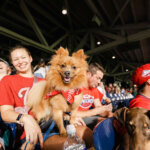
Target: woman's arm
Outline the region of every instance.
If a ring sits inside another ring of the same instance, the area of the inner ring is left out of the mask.
[[[31,115],[23,114],[21,118],[20,119],[20,123],[23,123],[25,132],[26,134],[26,140],[33,144],[36,144],[38,141],[38,139],[42,148],[43,146],[43,138],[40,127],[39,126],[35,120]],[[19,114],[20,113],[15,112],[13,106],[9,105],[2,105],[4,106],[0,106],[1,112],[1,116],[3,120],[4,121],[10,123],[17,123],[17,120],[16,120]]]

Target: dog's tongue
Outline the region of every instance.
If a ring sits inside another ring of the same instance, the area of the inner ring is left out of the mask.
[[[66,78],[68,77],[64,78],[65,83],[66,82],[70,82],[70,78]]]

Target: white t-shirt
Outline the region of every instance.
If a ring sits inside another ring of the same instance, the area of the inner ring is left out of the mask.
[[[39,69],[34,72],[34,76],[40,77],[41,78],[45,78],[47,72],[49,68],[48,66],[44,67],[40,67]]]

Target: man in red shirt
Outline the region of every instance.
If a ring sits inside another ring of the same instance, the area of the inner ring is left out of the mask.
[[[100,83],[102,78],[103,78],[104,73],[101,66],[99,64],[95,63],[89,65],[89,69],[87,73],[88,83],[88,88],[82,88],[81,91],[83,94],[83,99],[78,109],[78,111],[76,115],[78,120],[79,117],[80,118],[82,118],[88,127],[92,128],[96,125],[97,121],[100,117],[108,117],[109,112],[112,112],[112,104],[104,105],[101,104],[101,100],[103,96],[103,95],[97,88],[98,84]],[[70,98],[69,100],[67,97],[68,102],[71,103],[72,103]],[[77,121],[77,124],[81,124],[79,123],[81,122]],[[82,119],[79,119],[80,120]]]

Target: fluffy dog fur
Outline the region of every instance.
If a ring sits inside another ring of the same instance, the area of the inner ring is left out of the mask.
[[[71,55],[70,57],[68,50],[61,47],[56,51],[56,55],[53,55],[52,60],[51,58],[50,65],[51,63],[50,69],[46,76],[46,80],[45,81],[41,81],[34,85],[32,89],[30,90],[28,100],[28,106],[32,111],[36,118],[39,123],[42,118],[47,119],[51,117],[54,119],[59,129],[60,135],[62,136],[66,136],[66,131],[63,124],[63,112],[71,112],[70,123],[75,124],[75,120],[76,112],[81,102],[82,98],[82,93],[79,93],[81,94],[75,96],[75,99],[73,104],[69,105],[67,104],[66,100],[62,94],[59,94],[51,97],[47,100],[45,100],[45,96],[48,92],[55,91],[66,91],[70,89],[75,89],[85,87],[87,87],[87,79],[86,74],[88,67],[88,65],[86,61],[87,56],[84,54],[83,50],[79,50]]]
[[[126,130],[127,128],[128,135],[128,137],[126,133],[124,137],[126,138],[123,138],[126,144],[127,145],[123,145],[123,147],[125,146],[126,148],[124,149],[133,150],[149,150],[150,148],[150,111],[147,110],[143,108],[135,108],[129,109],[125,107],[118,110],[114,113],[115,118],[122,124],[125,124]]]

